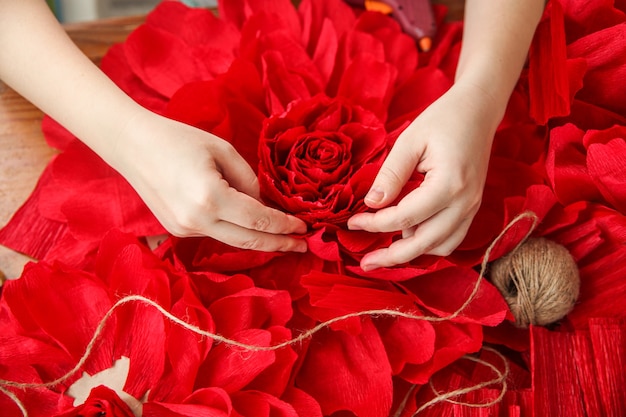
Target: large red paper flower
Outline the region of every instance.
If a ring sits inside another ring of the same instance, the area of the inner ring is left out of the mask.
[[[447,258],[423,256],[401,267],[364,273],[357,264],[363,253],[391,244],[396,235],[346,231],[345,222],[350,215],[366,209],[362,200],[397,133],[452,85],[460,47],[461,25],[442,23],[432,51],[424,55],[390,16],[353,10],[342,0],[303,0],[297,9],[287,0],[227,0],[219,3],[219,16],[171,1],[163,2],[125,42],[112,48],[103,62],[103,70],[132,97],[154,111],[211,132],[230,142],[257,172],[265,202],[307,220],[311,227],[307,236],[308,254],[242,251],[207,238],[170,238],[153,252],[133,237],[111,230],[116,228],[140,237],[164,231],[127,183],[79,141],[47,118],[46,137],[61,152],[46,171],[32,197],[0,235],[7,242],[46,261],[28,267],[22,279],[6,285],[0,303],[0,379],[43,383],[64,374],[76,364],[103,315],[124,295],[141,295],[194,326],[261,349],[246,349],[217,344],[169,321],[153,306],[133,302],[116,310],[83,368],[89,377],[119,371],[118,362],[129,359],[123,384],[112,389],[89,387],[75,406],[70,394],[81,380],[77,374],[57,386],[13,391],[33,416],[68,415],[102,409],[125,409],[119,399],[142,405],[143,416],[227,416],[240,417],[350,415],[386,417],[404,402],[409,414],[432,397],[428,382],[478,380],[482,375],[459,364],[465,354],[478,351],[485,341],[503,345],[517,366],[515,379],[525,388],[530,378],[523,355],[510,350],[528,350],[528,333],[513,329],[503,298],[476,270],[493,240],[520,212],[533,211],[542,225],[534,233],[566,245],[580,266],[583,285],[581,302],[564,323],[583,328],[587,315],[624,315],[608,297],[625,291],[621,282],[625,238],[624,145],[626,118],[620,90],[609,85],[623,76],[624,3],[598,2],[583,9],[570,0],[553,1],[538,31],[527,72],[523,74],[496,135],[482,205],[463,244]],[[298,343],[276,349],[265,349],[297,336],[326,320],[371,310],[410,313],[415,317],[353,317],[333,323]],[[491,261],[514,249],[534,223],[525,217],[505,234],[489,254]],[[0,395],[0,405],[11,417],[20,411],[7,397]],[[417,174],[406,189],[420,185]],[[476,297],[463,305],[475,287]]]

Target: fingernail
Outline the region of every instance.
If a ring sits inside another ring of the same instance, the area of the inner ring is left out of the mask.
[[[375,264],[366,264],[361,266],[361,268],[366,272],[372,271],[372,270],[380,268],[380,266]]]
[[[363,230],[361,225],[359,225],[358,221],[354,220],[349,220],[347,224],[348,230]]]
[[[365,198],[365,200],[368,200],[373,203],[379,203],[384,200],[385,195],[384,191],[377,187],[376,188],[372,188],[368,193]]]
[[[294,251],[299,253],[303,253],[307,252],[308,248],[307,244],[305,242],[301,242],[303,243],[297,245],[294,249]]]
[[[299,234],[305,234],[308,230],[307,226],[306,224],[302,224],[297,226],[295,231],[294,232],[294,233]]]

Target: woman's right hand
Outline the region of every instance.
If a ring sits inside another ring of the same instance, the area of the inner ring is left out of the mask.
[[[306,233],[307,227],[303,221],[280,211],[266,206],[260,201],[259,184],[255,173],[247,163],[229,143],[209,133],[141,109],[129,119],[117,140],[114,151],[114,161],[109,161],[131,184],[164,227],[173,235],[182,237],[199,236],[209,236],[234,247],[264,251],[288,251],[303,252],[307,250],[306,241],[291,235]]]

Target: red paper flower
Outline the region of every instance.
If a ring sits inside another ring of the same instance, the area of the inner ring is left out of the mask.
[[[126,403],[112,390],[104,386],[98,386],[92,390],[87,400],[84,404],[64,413],[56,415],[58,417],[135,417],[132,411]]]
[[[357,265],[363,253],[391,244],[395,235],[347,231],[344,224],[350,215],[366,209],[362,200],[397,133],[452,85],[460,47],[461,25],[442,23],[433,50],[424,55],[391,17],[371,12],[355,13],[343,0],[303,0],[296,10],[288,0],[234,0],[219,2],[220,18],[205,10],[192,10],[177,2],[162,2],[125,43],[115,46],[103,61],[103,68],[130,96],[154,111],[211,132],[232,143],[258,173],[265,202],[305,219],[312,226],[307,238],[309,253],[267,253],[238,250],[210,239],[169,239],[153,253],[137,240],[115,230],[101,243],[101,236],[115,228],[139,237],[164,231],[127,183],[75,138],[48,119],[45,124],[48,141],[62,151],[46,171],[34,195],[2,233],[0,239],[47,260],[27,268],[21,280],[6,284],[0,304],[0,378],[40,383],[52,380],[75,366],[103,315],[124,295],[141,295],[187,323],[259,349],[235,348],[206,339],[165,319],[154,307],[141,303],[125,305],[115,312],[82,370],[90,377],[114,369],[121,358],[129,358],[122,385],[113,389],[89,387],[84,404],[74,407],[70,394],[79,374],[54,387],[14,392],[34,416],[76,415],[115,406],[126,395],[141,403],[144,417],[190,417],[200,415],[244,417],[330,415],[389,416],[401,402],[409,383],[419,386],[407,403],[411,411],[432,397],[426,385],[435,375],[454,376],[461,357],[481,349],[484,329],[504,322],[508,310],[500,294],[476,270],[488,246],[518,214],[531,209],[542,223],[537,233],[566,245],[579,263],[583,285],[581,302],[565,322],[582,328],[588,314],[623,315],[617,304],[608,302],[612,292],[625,293],[622,285],[625,230],[624,128],[626,116],[620,88],[610,86],[623,75],[624,4],[601,1],[583,9],[570,0],[553,1],[537,33],[528,70],[517,86],[496,136],[482,205],[463,244],[449,258],[421,257],[404,266],[365,273]],[[354,317],[334,323],[299,343],[275,350],[265,348],[292,339],[323,321],[368,310],[403,311],[416,318]],[[529,232],[533,220],[525,217],[494,245],[489,261],[506,254]],[[528,347],[528,338],[505,323],[488,334],[486,340],[522,351]],[[11,417],[20,411],[8,398],[0,395],[0,405]],[[420,185],[421,177],[416,174],[406,189]],[[462,307],[477,283],[477,296]],[[47,236],[23,233],[33,227]]]
[[[285,114],[271,118],[266,122],[261,136],[260,149],[261,161],[259,173],[262,194],[273,204],[287,212],[293,213],[311,224],[317,225],[321,223],[344,224],[351,215],[366,209],[363,199],[386,154],[386,133],[380,121],[372,114],[359,107],[351,105],[341,100],[318,96],[312,99],[293,104]]]

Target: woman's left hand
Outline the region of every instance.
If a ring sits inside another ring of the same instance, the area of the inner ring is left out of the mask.
[[[488,166],[492,140],[503,111],[494,109],[495,101],[475,85],[457,83],[413,121],[398,138],[378,174],[365,200],[366,205],[378,211],[371,213],[359,213],[350,218],[347,226],[352,230],[365,230],[371,232],[387,232],[402,231],[402,237],[387,248],[379,249],[365,255],[360,265],[366,271],[382,267],[388,267],[408,262],[424,254],[445,256],[450,254],[463,240],[480,205]],[[424,183],[410,192],[395,205],[391,206],[415,170],[425,174]]]

